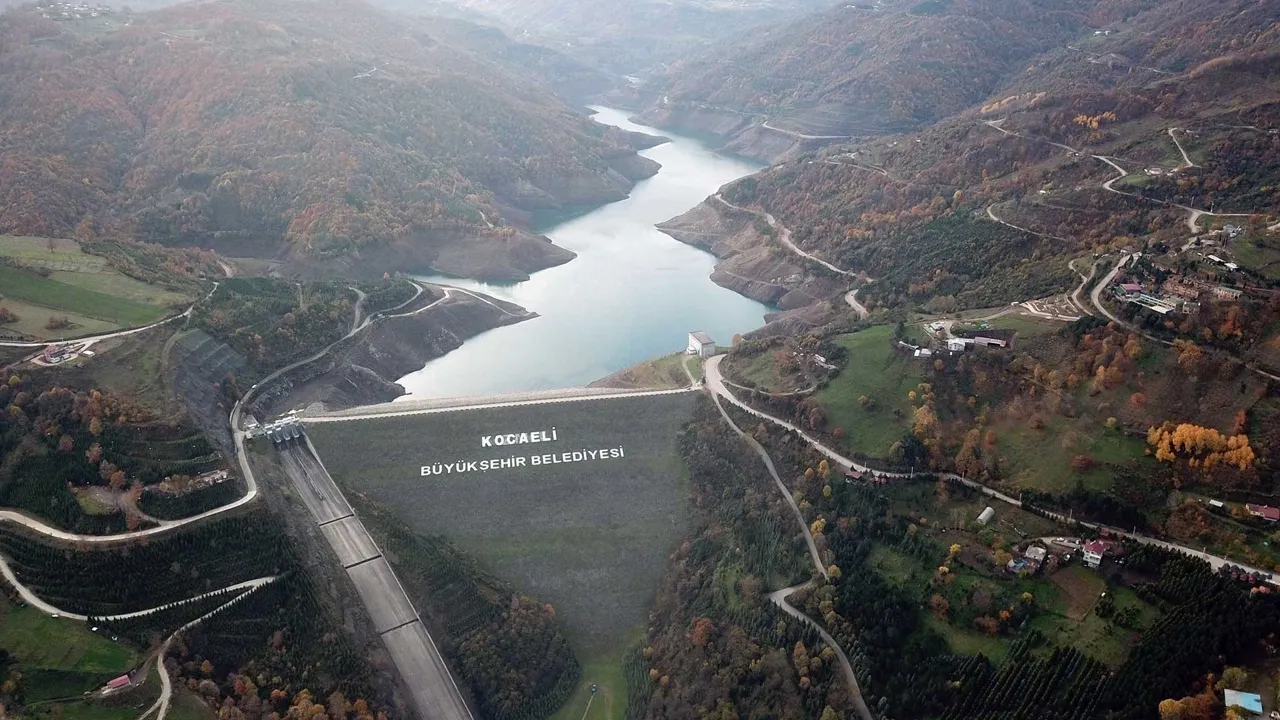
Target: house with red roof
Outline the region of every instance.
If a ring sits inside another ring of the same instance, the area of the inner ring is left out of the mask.
[[[1099,567],[1105,555],[1110,549],[1111,543],[1101,540],[1094,540],[1084,544],[1082,550],[1082,555],[1085,565],[1095,569]]]
[[[1273,522],[1280,521],[1280,509],[1274,508],[1269,506],[1263,505],[1246,504],[1245,507],[1248,513],[1253,516],[1262,518],[1268,521]]]

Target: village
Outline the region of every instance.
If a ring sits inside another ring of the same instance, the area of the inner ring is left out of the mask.
[[[106,6],[59,2],[46,5],[40,5],[35,8],[43,18],[60,21],[69,21],[101,17],[114,14],[115,10]]]
[[[105,5],[91,5],[72,3],[51,3],[47,5],[37,5],[36,9],[42,18],[53,20],[79,20],[89,18],[100,18],[106,15],[115,14],[115,10]]]
[[[1193,313],[1204,300],[1230,302],[1239,301],[1246,293],[1271,295],[1270,283],[1235,260],[1237,243],[1241,241],[1246,228],[1233,224],[1226,224],[1220,228],[1192,238],[1178,249],[1158,247],[1159,254],[1135,252],[1117,276],[1110,292],[1119,303],[1133,305],[1161,316]]]

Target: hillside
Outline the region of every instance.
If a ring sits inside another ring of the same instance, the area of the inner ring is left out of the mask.
[[[1176,268],[1189,235],[1204,233],[1247,218],[1215,217],[1210,211],[1266,216],[1280,214],[1280,200],[1276,196],[1277,110],[1280,92],[1275,60],[1280,9],[1242,0],[1210,7],[1173,1],[1136,15],[1107,35],[1089,34],[1033,59],[1015,82],[976,105],[914,134],[840,145],[777,166],[728,186],[722,194],[730,203],[771,212],[801,248],[852,272],[864,272],[877,280],[860,296],[881,305],[924,303],[935,297],[954,298],[961,307],[988,307],[1055,294],[1080,282],[1066,262],[1082,253],[1148,245],[1172,252],[1161,264]],[[1265,270],[1275,243],[1265,220],[1237,255]]]
[[[891,0],[887,2],[843,4],[785,24],[764,27],[743,40],[737,37],[677,62],[653,82],[663,100],[645,116],[667,125],[705,130],[727,137],[765,119],[769,130],[785,136],[855,136],[915,129],[955,113],[981,100],[1025,68],[1026,61],[1078,35],[1091,22],[1090,14],[1104,4],[1094,0],[1012,0],[996,3],[967,0]]]
[[[248,2],[232,1],[179,5],[149,13],[57,23],[28,8],[0,15],[0,72],[0,188],[4,188],[0,232],[47,236],[136,236],[142,240],[213,248],[229,255],[283,259],[298,267],[381,274],[386,268],[438,270],[495,278],[521,278],[536,269],[565,262],[573,255],[518,227],[532,211],[617,200],[657,168],[633,154],[631,136],[595,125],[557,100],[547,86],[594,82],[591,73],[570,61],[452,21],[395,17],[350,0]]]

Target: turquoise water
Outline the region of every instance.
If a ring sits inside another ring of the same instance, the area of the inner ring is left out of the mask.
[[[506,286],[424,275],[422,279],[479,291],[540,313],[540,318],[493,330],[466,341],[464,345],[398,381],[415,397],[437,397],[486,394],[581,386],[644,360],[683,350],[689,331],[706,330],[717,342],[727,345],[734,334],[758,328],[771,308],[713,284],[708,277],[715,263],[714,257],[662,234],[653,226],[687,211],[728,182],[759,170],[761,166],[716,154],[697,141],[631,123],[623,111],[595,107],[597,121],[629,130],[669,136],[672,141],[640,153],[662,164],[659,174],[638,184],[629,197],[543,231],[556,243],[579,254],[566,265],[537,272],[527,281]]]

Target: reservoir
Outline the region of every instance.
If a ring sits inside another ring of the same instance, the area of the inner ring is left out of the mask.
[[[623,111],[596,107],[594,120],[628,130],[667,136],[672,141],[639,153],[662,164],[656,176],[638,183],[629,197],[542,231],[555,243],[579,254],[567,264],[534,273],[529,281],[501,285],[434,276],[420,278],[473,290],[521,305],[541,316],[512,326],[494,329],[466,341],[463,346],[399,380],[413,398],[491,394],[581,386],[639,362],[683,350],[689,331],[704,330],[721,345],[728,345],[733,335],[758,328],[771,308],[713,284],[708,277],[716,260],[709,254],[679,242],[653,227],[690,209],[726,183],[759,170],[762,166],[716,154],[699,142],[631,123]]]

